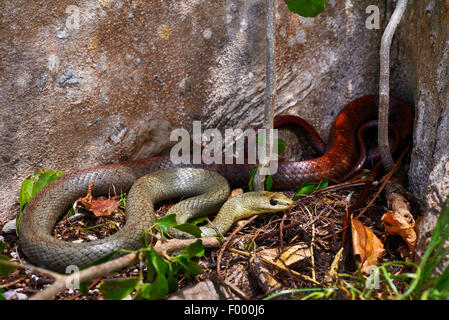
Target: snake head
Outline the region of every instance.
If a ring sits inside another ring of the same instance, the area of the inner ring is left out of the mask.
[[[249,192],[245,194],[252,199],[250,204],[252,211],[256,214],[275,212],[283,211],[291,208],[293,204],[293,200],[284,195],[284,194],[265,191],[260,192]]]

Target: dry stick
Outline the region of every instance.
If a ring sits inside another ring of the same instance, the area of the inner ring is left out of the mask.
[[[221,279],[221,266],[220,268],[222,256],[224,252],[231,240],[236,234],[238,232],[244,227],[248,224],[253,221],[257,218],[257,215],[256,215],[245,221],[245,223],[236,228],[226,240],[223,244],[219,251],[217,258],[217,273],[219,278]]]
[[[44,290],[39,292],[32,296],[29,300],[46,300],[50,299],[59,293],[67,289],[68,284],[72,284],[76,282],[80,283],[123,268],[137,261],[137,253],[131,253],[126,255],[99,265],[90,267],[86,269],[71,274],[66,276],[59,276],[53,284]]]
[[[399,24],[407,5],[408,0],[399,0],[388,24],[382,36],[380,52],[380,66],[379,89],[379,113],[378,140],[379,150],[384,167],[388,172],[394,167],[394,161],[390,150],[388,136],[388,122],[389,100],[389,94],[390,88],[389,84],[390,76],[390,49],[393,37],[397,27]]]
[[[400,166],[403,158],[405,156],[412,146],[413,145],[409,144],[402,153],[396,162],[395,166],[393,168],[387,175],[382,178],[383,182],[378,190],[375,195],[361,212],[357,215],[355,219],[357,219],[372,205],[379,195],[383,190],[393,174],[395,173]],[[344,231],[349,227],[347,226],[335,232],[335,234],[336,234],[340,233]],[[332,237],[332,234],[322,238],[322,240],[328,239],[328,238]]]
[[[263,257],[258,256],[260,259],[266,263],[274,266],[280,269],[290,273],[296,276],[302,277],[303,279],[311,282],[317,285],[321,284],[317,281],[306,275],[302,274],[283,265],[277,264]],[[235,253],[245,256],[249,258],[253,255],[252,254],[247,252],[243,251],[233,248],[229,248],[228,250]]]
[[[271,160],[273,141],[273,127],[274,111],[276,99],[276,82],[275,59],[275,12],[276,14],[275,0],[267,0],[267,16],[266,39],[266,95],[264,113],[264,121],[263,126],[265,130],[265,140],[262,153],[267,156],[265,159],[261,159],[261,162],[257,169],[253,182],[254,191],[263,191],[265,186],[265,182],[269,165]]]
[[[357,220],[375,201],[379,195],[383,190],[392,176],[399,168],[401,164],[403,158],[408,152],[412,146],[413,145],[409,144],[402,153],[398,159],[394,166],[391,170],[385,177],[384,181],[381,185],[379,189],[376,193],[375,195],[365,207],[356,217]]]
[[[18,264],[13,262],[0,260],[0,264],[8,265],[20,268],[26,268],[38,272],[52,276],[56,280],[53,284],[44,290],[37,293],[29,299],[32,300],[45,300],[50,299],[59,293],[67,289],[67,284],[75,283],[73,281],[82,282],[104,275],[123,268],[135,263],[138,261],[137,253],[131,253],[99,265],[92,266],[86,269],[67,275],[60,274],[44,269],[32,266]],[[182,249],[197,241],[197,239],[173,239],[164,243],[156,245],[154,248],[156,252],[160,255],[166,256],[170,253],[177,250]],[[221,246],[221,243],[214,237],[202,238],[204,248],[216,248]]]
[[[46,269],[45,269],[32,265],[26,264],[22,264],[7,260],[4,260],[0,259],[0,265],[7,266],[5,267],[20,268],[26,269],[28,270],[46,275],[56,279],[62,278],[64,276],[60,274]]]

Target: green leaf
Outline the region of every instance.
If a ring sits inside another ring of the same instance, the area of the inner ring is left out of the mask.
[[[106,299],[114,300],[118,300],[122,299],[134,291],[139,284],[139,277],[132,277],[130,278],[122,279],[118,280],[103,282],[99,287],[103,295]]]
[[[198,239],[196,242],[191,244],[184,249],[184,252],[187,254],[188,258],[199,257],[203,256],[204,254],[204,247],[201,239]]]
[[[3,295],[3,293],[1,289],[0,290],[0,301],[5,300],[6,300]]]
[[[328,186],[328,180],[326,177],[326,179],[319,183],[313,183],[305,182],[303,183],[301,188],[296,192],[294,198],[293,196],[293,201],[295,201],[302,197],[304,195],[310,194],[316,191],[317,190],[325,188]]]
[[[254,185],[253,187],[254,179],[255,175],[257,171],[257,169],[252,169],[250,172],[250,179],[248,184],[249,190],[250,191],[254,191]]]
[[[22,185],[19,194],[19,200],[20,210],[23,210],[24,206],[28,203],[32,196],[32,193],[34,181],[30,178],[26,178],[22,183]]]
[[[169,293],[176,292],[178,288],[178,280],[176,276],[177,272],[174,271],[170,273],[168,278],[167,279],[168,283],[168,287]]]
[[[176,258],[176,262],[178,263],[184,268],[185,272],[185,277],[189,277],[193,275],[197,275],[197,274],[201,273],[201,266],[197,263],[189,259],[184,256],[179,256]]]
[[[186,232],[192,235],[197,238],[200,238],[202,233],[200,228],[197,226],[192,224],[186,223],[185,224],[177,225],[173,227],[181,231]]]
[[[16,234],[18,229],[18,228],[22,212],[25,207],[32,197],[36,195],[45,185],[51,182],[64,175],[63,173],[58,171],[52,170],[37,170],[32,177],[26,178],[22,183],[21,188],[19,192],[19,214],[16,221]]]
[[[4,276],[2,277],[7,277],[10,273],[16,269],[17,268],[13,266],[9,266],[1,264],[0,265],[0,275]],[[6,245],[3,241],[0,241],[0,260],[9,261],[9,258],[2,254],[3,251]]]
[[[279,155],[285,151],[287,143],[283,140],[278,138],[279,139],[274,140],[273,147],[273,152],[278,154]],[[256,142],[259,146],[263,147],[263,143],[265,142],[264,137],[266,136],[262,133],[256,136]]]
[[[271,175],[267,175],[265,182],[265,189],[266,191],[270,191],[272,188],[273,182],[272,177]]]
[[[147,299],[149,300],[153,300],[160,299],[166,296],[169,292],[169,286],[167,278],[162,274],[158,273],[155,279],[152,284],[147,287],[144,290],[143,296]]]
[[[134,300],[141,300],[145,299],[145,295],[150,285],[146,283],[141,283],[140,287],[137,290],[136,294],[133,299]]]
[[[88,296],[88,290],[89,292],[88,286],[90,281],[88,280],[80,283],[80,287],[79,289],[82,295],[84,296]]]
[[[285,141],[281,139],[276,139],[274,143],[273,150],[273,152],[277,153],[278,155],[282,154],[285,150],[287,145]]]
[[[207,221],[208,217],[209,216],[203,216],[201,217],[193,218],[189,219],[188,223],[195,225],[197,225],[203,223],[205,221]]]
[[[7,277],[12,271],[16,270],[16,267],[12,266],[8,266],[6,265],[0,264],[0,275],[4,277]],[[9,261],[9,259],[4,256],[0,256],[0,260],[4,260]]]
[[[147,281],[150,282],[154,281],[154,279],[156,275],[156,270],[154,266],[151,261],[151,259],[148,255],[146,258],[147,270]]]
[[[179,264],[184,268],[186,277],[190,277],[191,275],[195,275],[201,273],[201,266],[197,263],[191,260],[191,258],[204,256],[204,247],[201,239],[198,239],[196,242],[191,244],[184,249],[182,253],[177,255],[173,257],[173,261],[177,262]]]
[[[316,16],[323,11],[326,3],[326,0],[285,0],[288,6],[288,9],[293,12],[298,14],[304,17],[314,17]]]
[[[178,224],[176,220],[176,214],[170,214],[165,216],[156,223],[160,226],[172,227],[177,225]]]
[[[34,183],[32,192],[31,196],[33,197],[35,195],[46,185],[55,180],[63,175],[61,172],[59,172],[52,170],[47,170],[49,171],[45,171],[39,175],[38,180]]]
[[[169,262],[164,259],[158,255],[156,251],[155,251],[153,247],[151,250],[147,250],[145,251],[150,260],[149,261],[153,266],[156,273],[157,274],[161,273],[166,275],[169,271]]]

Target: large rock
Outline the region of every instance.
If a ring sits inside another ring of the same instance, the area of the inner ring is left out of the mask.
[[[420,236],[418,246],[418,255],[422,254],[425,248],[436,221],[444,200],[449,196],[449,51],[449,1],[422,0],[424,1],[410,1],[398,35],[398,45],[395,50],[396,62],[393,66],[396,80],[396,87],[398,91],[412,90],[415,107],[415,122],[413,148],[409,173],[410,189],[421,202],[424,218],[419,227]]]
[[[0,2],[2,33],[0,48],[1,69],[0,78],[0,180],[2,187],[0,199],[0,223],[17,214],[18,193],[22,180],[41,167],[69,172],[74,169],[154,155],[167,149],[169,143],[167,134],[154,135],[155,127],[170,133],[171,128],[182,126],[191,131],[193,120],[201,120],[204,128],[223,127],[243,128],[260,123],[262,119],[265,67],[265,0],[229,0],[207,1],[196,0],[138,1],[105,0],[91,1],[62,1],[27,0]],[[323,13],[315,18],[302,18],[288,11],[284,1],[278,1],[277,31],[277,57],[278,99],[276,111],[300,114],[318,128],[321,135],[326,138],[334,117],[345,104],[357,97],[377,92],[379,42],[381,30],[365,28],[366,8],[373,3],[367,0],[329,0]],[[382,22],[386,9],[381,3],[380,10]]]

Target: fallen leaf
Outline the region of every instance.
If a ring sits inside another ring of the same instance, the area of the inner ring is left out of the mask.
[[[93,182],[90,186],[89,184],[87,195],[77,200],[78,204],[83,206],[86,209],[94,213],[94,215],[98,217],[107,216],[113,213],[118,207],[118,203],[116,200],[117,196],[109,199],[97,198],[93,198],[92,194],[92,190],[94,186]]]
[[[290,266],[298,262],[311,257],[310,249],[308,245],[304,243],[288,247],[279,255],[279,251],[277,248],[273,249],[266,249],[259,252],[259,255],[264,258],[273,262],[278,266],[285,269],[285,266]]]
[[[335,256],[333,261],[329,269],[328,275],[327,275],[325,279],[325,283],[332,283],[332,281],[338,277],[338,266],[343,257],[343,248],[341,248],[337,253]]]
[[[234,189],[229,196],[228,199],[230,199],[236,196],[243,194],[243,189],[239,188],[238,189]]]
[[[389,211],[383,215],[381,219],[387,232],[391,235],[400,235],[407,244],[411,252],[415,252],[417,241],[417,237],[416,233],[414,229],[415,223],[414,219],[409,215],[405,216],[397,211]]]
[[[370,228],[363,225],[362,222],[357,219],[353,219],[351,214],[351,227],[353,244],[353,248],[354,258],[359,261],[362,272],[366,274],[370,273],[372,267],[376,265],[377,261],[385,252],[383,244]]]

